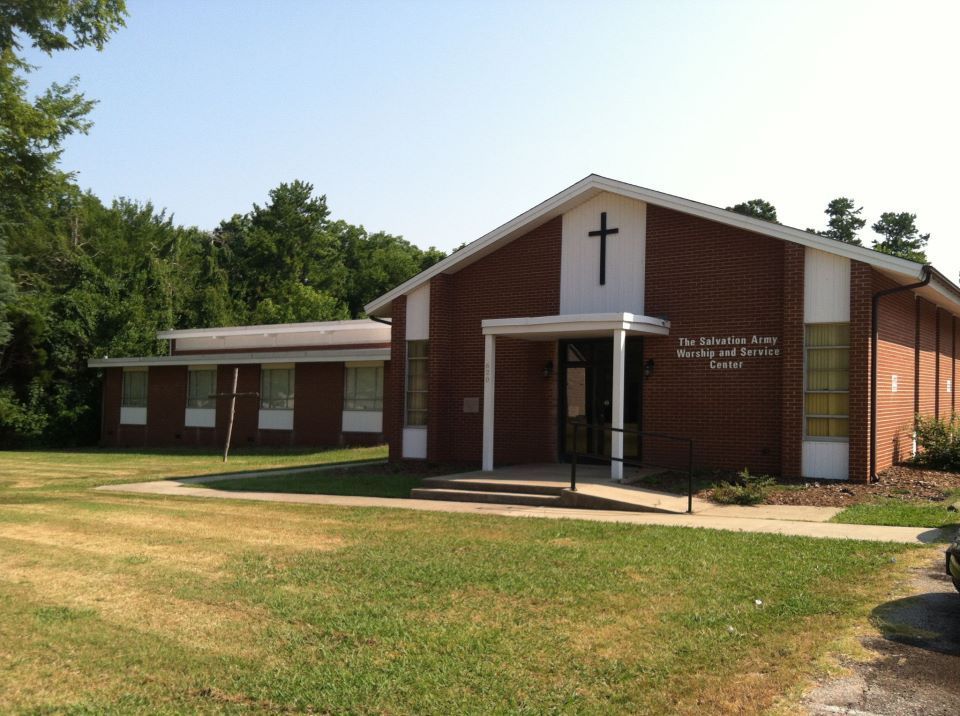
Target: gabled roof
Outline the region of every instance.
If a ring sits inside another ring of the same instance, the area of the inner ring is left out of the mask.
[[[592,174],[448,256],[444,259],[366,305],[365,310],[371,316],[389,316],[392,301],[429,281],[434,275],[454,273],[495,251],[504,245],[602,192],[608,192],[760,234],[806,246],[866,263],[899,281],[912,282],[921,279],[923,265],[866,248],[837,241],[802,230],[746,216],[724,209]],[[960,289],[939,272],[935,272],[930,291],[940,296],[943,302],[960,314]]]

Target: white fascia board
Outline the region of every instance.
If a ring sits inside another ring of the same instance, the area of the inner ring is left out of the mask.
[[[409,292],[439,274],[446,272],[482,252],[498,242],[507,238],[512,234],[524,230],[530,225],[538,221],[543,222],[561,213],[565,205],[589,189],[593,174],[511,220],[462,248],[366,305],[364,310],[370,315],[379,315],[378,312],[389,305],[394,299]]]
[[[914,280],[921,279],[923,265],[918,263],[863,247],[823,237],[814,233],[736,213],[728,210],[592,174],[597,188],[705,219],[806,246],[896,272]]]
[[[259,325],[194,329],[182,329],[157,332],[157,338],[164,339],[208,338],[236,336],[293,334],[298,333],[335,333],[356,330],[380,330],[386,335],[385,342],[390,340],[390,326],[369,319],[353,320]]]
[[[742,215],[734,212],[593,174],[589,176],[473,242],[366,305],[364,310],[371,315],[381,315],[394,299],[409,292],[440,273],[451,272],[459,264],[469,263],[497,243],[519,236],[522,232],[559,214],[600,192],[609,192],[720,223],[853,259],[896,273],[910,280],[919,280],[922,274],[921,264],[865,248],[830,239],[802,230]]]
[[[583,314],[484,320],[481,324],[483,335],[555,335],[560,336],[581,333],[610,332],[619,329],[635,334],[656,335],[664,336],[669,334],[670,322],[664,319],[627,313],[605,313],[603,314]]]
[[[390,348],[361,349],[313,351],[296,351],[265,353],[235,353],[178,355],[155,357],[131,357],[92,359],[88,360],[88,367],[94,368],[171,366],[226,365],[251,364],[342,362],[359,361],[390,361]]]

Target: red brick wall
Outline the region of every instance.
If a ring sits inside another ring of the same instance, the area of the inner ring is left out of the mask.
[[[170,446],[181,444],[183,439],[184,413],[186,394],[186,368],[177,366],[149,368],[148,386],[146,440],[149,446]]]
[[[294,429],[291,438],[296,443],[332,445],[341,443],[341,425],[343,405],[345,370],[344,363],[303,363],[297,365],[295,371],[295,402],[298,409],[294,411]]]
[[[644,430],[689,436],[695,441],[695,461],[698,466],[737,469],[747,466],[754,472],[781,473],[783,405],[783,357],[746,358],[744,368],[737,370],[711,370],[703,359],[679,359],[676,354],[679,336],[767,335],[783,339],[785,260],[783,242],[650,205],[647,216],[645,314],[670,318],[671,337],[645,339],[645,357],[655,360],[655,374],[644,383]],[[791,336],[791,348],[795,351],[796,335]],[[796,453],[790,457],[796,469]]]
[[[873,283],[873,272],[869,265],[853,260],[850,264],[850,347],[849,356],[850,364],[848,400],[849,442],[848,478],[853,481],[866,482],[870,477],[870,435],[869,424],[870,418],[871,314]]]
[[[560,249],[562,220],[559,216],[453,275],[436,277],[431,280],[429,433],[428,452],[429,459],[480,462],[482,450],[482,412],[484,344],[480,321],[487,319],[558,314],[559,310]],[[494,458],[496,464],[554,461],[558,458],[556,343],[497,338]],[[480,412],[464,413],[464,398],[481,398]],[[549,377],[542,376],[548,361],[555,367]],[[399,342],[394,318],[394,347]],[[394,316],[400,310],[395,303]]]
[[[949,418],[952,413],[951,399],[952,395],[948,390],[948,381],[952,381],[952,316],[946,311],[940,310],[938,314],[938,332],[937,341],[938,345],[937,398],[937,416],[943,418]]]
[[[343,444],[377,444],[383,441],[383,435],[341,432],[345,367],[343,363],[300,363],[295,368],[295,393],[294,430],[259,430],[259,400],[254,397],[237,397],[232,443],[235,446],[271,445],[332,446]],[[188,370],[185,366],[158,366],[149,369],[147,426],[119,425],[122,384],[122,369],[112,368],[104,371],[102,444],[111,446],[149,447],[174,446],[221,446],[226,436],[229,406],[229,398],[217,399],[216,428],[184,427]],[[234,367],[239,368],[237,392],[260,392],[260,365],[218,365],[217,392],[230,393]],[[389,361],[385,365],[385,386],[389,380]]]
[[[934,305],[921,298],[917,302],[919,321],[918,395],[917,408],[918,413],[925,416],[934,416],[936,412],[937,397],[937,377],[936,373],[937,353],[936,327],[937,320],[936,309]]]
[[[915,392],[914,388],[916,359],[916,323],[917,299],[912,292],[901,292],[880,298],[878,316],[877,432],[877,470],[881,471],[896,463],[911,458]],[[896,283],[873,271],[873,292],[893,287]],[[898,392],[892,393],[892,375],[898,376]]]
[[[953,315],[950,319],[951,332],[950,345],[950,384],[951,388],[950,393],[950,410],[951,414],[957,412],[957,317]]]
[[[783,270],[782,389],[781,449],[781,475],[788,477],[798,477],[801,473],[804,408],[803,397],[804,381],[803,371],[804,361],[804,306],[805,248],[794,244],[783,244],[784,265]]]

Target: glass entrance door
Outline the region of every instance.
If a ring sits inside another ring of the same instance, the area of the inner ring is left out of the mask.
[[[561,342],[560,398],[562,422],[560,429],[561,453],[563,458],[568,460],[574,446],[574,422],[580,423],[576,430],[576,449],[579,456],[592,456],[598,460],[611,455],[611,432],[597,427],[612,425],[612,375],[613,343],[611,339],[595,339]],[[626,347],[624,420],[626,428],[637,429],[640,424],[641,408],[643,338],[628,338]],[[624,458],[639,458],[640,446],[636,435],[627,433],[624,437]]]

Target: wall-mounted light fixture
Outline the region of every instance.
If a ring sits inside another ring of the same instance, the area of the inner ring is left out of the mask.
[[[651,377],[654,371],[655,363],[652,358],[646,361],[644,365],[644,377],[648,378]]]
[[[544,378],[548,378],[552,375],[554,366],[553,365],[553,361],[547,361],[543,369],[543,374]]]

